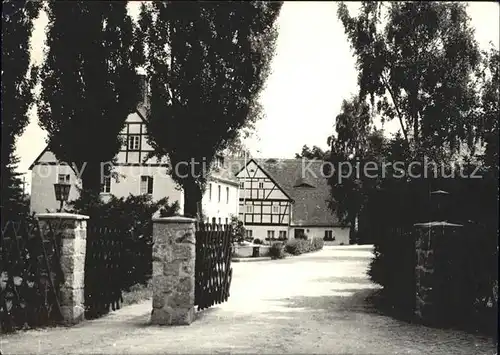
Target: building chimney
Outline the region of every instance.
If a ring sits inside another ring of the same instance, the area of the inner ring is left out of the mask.
[[[140,86],[141,94],[139,105],[143,106],[146,108],[150,107],[149,106],[149,90],[148,79],[146,75],[144,74],[138,74],[140,82]]]

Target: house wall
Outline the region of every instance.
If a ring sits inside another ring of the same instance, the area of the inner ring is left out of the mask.
[[[274,231],[274,237],[277,238],[279,237],[279,231],[286,231],[287,233],[287,238],[289,239],[293,238],[290,235],[290,228],[287,226],[276,226],[268,225],[270,226],[256,225],[245,225],[245,229],[247,230],[251,230],[252,232],[252,236],[254,239],[257,238],[263,241],[266,239],[268,235],[268,231]]]
[[[39,213],[54,212],[60,208],[60,203],[55,197],[54,184],[58,182],[58,175],[61,174],[70,175],[70,181],[71,187],[70,189],[69,200],[76,200],[79,196],[78,188],[82,186],[74,171],[67,165],[52,165],[40,164],[33,167],[31,174],[31,184],[30,207],[31,212]]]
[[[208,182],[207,185],[206,190],[202,198],[202,208],[206,222],[211,222],[212,218],[216,218],[216,223],[219,223],[219,218],[221,219],[221,223],[226,223],[226,217],[229,223],[232,216],[238,216],[239,189],[237,184],[232,184],[217,180],[213,180]],[[220,201],[219,203],[218,186],[221,186],[221,194]],[[212,194],[210,197],[210,183],[212,186]],[[229,200],[227,197],[227,189],[229,189]]]
[[[335,236],[335,241],[329,243],[329,245],[340,245],[342,242],[345,246],[349,244],[349,228],[343,227],[306,227],[294,226],[289,228],[291,234],[290,238],[294,238],[295,233],[294,230],[297,229],[304,229],[305,233],[308,237],[308,239],[317,238],[321,238],[323,239],[325,235],[325,231],[331,230],[334,238]]]
[[[111,179],[111,189],[109,194],[102,194],[104,200],[107,200],[111,194],[117,197],[127,197],[131,194],[140,196],[141,176],[149,176],[153,177],[153,190],[152,197],[155,202],[165,197],[169,197],[169,203],[178,202],[180,206],[180,213],[182,214],[184,198],[182,189],[175,183],[169,174],[166,167],[150,166],[115,166],[113,170],[114,175]]]

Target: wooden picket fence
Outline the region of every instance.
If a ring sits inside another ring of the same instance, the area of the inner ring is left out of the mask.
[[[217,304],[223,303],[228,300],[232,276],[231,260],[232,252],[232,229],[230,225],[224,225],[208,224],[198,223],[196,233],[196,251],[195,274],[195,305],[197,305],[199,310],[205,309]]]

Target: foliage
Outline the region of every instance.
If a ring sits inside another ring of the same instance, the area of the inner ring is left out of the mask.
[[[255,238],[253,241],[253,243],[259,245],[263,244],[262,240],[258,239],[260,238]]]
[[[316,237],[312,239],[311,244],[311,251],[314,251],[323,249],[324,244],[324,240],[321,238],[316,238]]]
[[[47,3],[49,21],[47,35],[48,54],[41,70],[42,88],[38,104],[39,125],[48,132],[48,142],[51,150],[59,160],[77,167],[77,173],[81,173],[83,191],[100,191],[102,175],[101,162],[112,162],[123,144],[119,136],[128,115],[135,110],[139,99],[139,79],[134,61],[138,57],[134,52],[134,29],[132,20],[127,13],[127,2],[101,2],[75,1],[69,6],[65,2],[52,2]]]
[[[452,150],[458,149],[460,141],[466,141],[472,149],[477,137],[477,98],[473,76],[480,62],[480,54],[466,10],[466,5],[456,2],[362,2],[361,9],[357,17],[351,17],[345,3],[339,4],[338,13],[357,60],[359,92],[361,101],[369,96],[372,105],[384,120],[398,119],[406,143],[416,151],[433,147],[441,147],[448,142]]]
[[[295,159],[302,159],[300,158],[311,160],[326,160],[328,156],[329,158],[330,153],[328,150],[324,151],[320,148],[316,146],[311,147],[310,149],[307,145],[303,145],[301,153],[296,153],[295,155]]]
[[[33,102],[33,89],[36,83],[36,68],[30,68],[30,47],[29,42],[33,27],[33,21],[38,16],[41,5],[35,1],[2,1],[2,31],[1,35],[2,45],[1,100],[1,170],[0,174],[1,192],[1,215],[2,222],[15,219],[28,213],[23,192],[20,186],[19,175],[15,172],[18,160],[14,155],[16,140],[23,132],[29,121],[28,111]]]
[[[303,239],[293,239],[288,241],[285,245],[285,251],[290,254],[295,255],[299,255],[311,251],[311,241],[310,241]]]
[[[277,36],[275,22],[281,8],[282,2],[260,2],[254,1],[233,3],[183,2],[164,1],[142,6],[139,23],[146,46],[144,63],[151,80],[151,105],[147,131],[151,133],[150,142],[157,156],[168,156],[172,165],[178,168],[173,175],[174,180],[182,186],[185,192],[184,213],[193,216],[197,214],[197,204],[201,199],[208,174],[206,170],[217,153],[223,151],[238,135],[247,122],[268,74]]]
[[[153,224],[152,220],[153,214],[159,211],[161,216],[166,217],[176,215],[179,207],[177,202],[170,204],[167,197],[157,201],[153,201],[151,195],[130,195],[126,198],[118,198],[112,195],[108,202],[103,202],[98,194],[91,191],[80,193],[80,198],[74,201],[69,202],[67,210],[69,212],[88,215],[93,224],[123,231],[128,231],[124,235],[124,250],[122,250],[125,260],[131,260],[126,266],[125,274],[127,278],[121,281],[125,287],[131,286],[136,283],[145,283],[151,275],[152,237]]]
[[[499,128],[498,124],[500,115],[500,55],[497,49],[491,47],[490,51],[483,54],[483,61],[481,69],[480,114],[481,119],[479,127],[485,148],[485,152],[483,158],[484,164],[488,167],[498,170],[499,133]]]
[[[233,243],[237,242],[239,243],[245,240],[246,232],[246,230],[242,221],[236,216],[231,216],[230,224],[232,228],[231,228],[233,235]]]
[[[286,257],[285,250],[283,243],[277,243],[273,243],[269,248],[269,255],[271,258],[272,259],[282,259]]]
[[[155,212],[160,211],[160,216],[172,216],[178,214],[179,206],[177,201],[172,204],[169,203],[168,197],[157,201],[153,201],[151,195],[130,195],[126,198],[118,198],[111,195],[109,202],[103,202],[98,193],[89,191],[86,193],[80,193],[80,198],[76,200],[68,202],[67,212],[87,215],[91,218],[113,221],[113,223],[132,230],[142,230],[151,226],[152,222],[152,217]]]

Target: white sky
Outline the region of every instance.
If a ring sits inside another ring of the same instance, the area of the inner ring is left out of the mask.
[[[336,15],[337,7],[335,2],[285,2],[278,20],[279,34],[275,57],[272,64],[272,71],[261,97],[266,117],[257,124],[256,138],[248,142],[251,153],[259,157],[293,158],[296,152],[300,152],[303,145],[317,145],[326,150],[326,139],[333,131],[334,118],[339,113],[341,102],[357,92],[357,74],[354,60],[342,26]],[[499,4],[492,2],[469,2],[469,13],[476,31],[476,37],[483,48],[488,48],[490,40],[499,48]],[[26,130],[17,143],[17,154],[20,158],[19,172],[27,172],[29,166],[45,147],[46,134],[38,125],[36,112],[33,108],[30,114],[31,121]],[[32,59],[38,64],[42,62],[47,18],[43,12],[35,25],[32,41]],[[386,131],[397,131],[397,121],[386,124]],[[131,13],[135,16],[140,2],[130,2]],[[358,3],[349,3],[351,10],[359,7]]]

